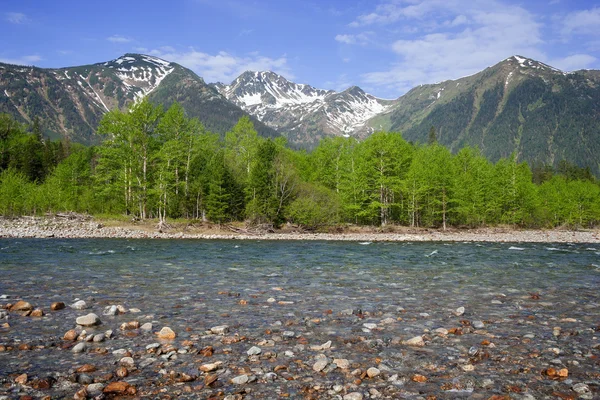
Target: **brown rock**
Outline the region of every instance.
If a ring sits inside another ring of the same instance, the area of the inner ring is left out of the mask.
[[[82,388],[74,394],[73,399],[76,400],[83,400],[87,398],[88,394],[86,388]]]
[[[63,337],[64,341],[65,340],[73,341],[77,339],[78,335],[77,331],[73,330],[75,329],[70,329],[72,330],[67,331]]]
[[[122,381],[118,381],[116,382],[112,382],[107,385],[102,392],[107,393],[111,393],[121,395],[134,395],[137,393],[137,389],[133,386],[126,382]]]
[[[129,322],[123,323],[120,327],[121,330],[132,330],[137,329],[140,327],[140,323],[137,321],[131,321]]]
[[[123,378],[128,376],[128,371],[126,367],[122,366],[118,368],[117,368],[115,372],[115,373],[119,378]]]
[[[176,335],[174,331],[170,328],[168,327],[163,327],[159,333],[157,334],[160,339],[166,339],[168,340],[175,339]]]
[[[94,365],[88,364],[84,364],[84,365],[80,367],[75,371],[78,373],[87,373],[94,372],[96,371],[96,367]]]
[[[200,354],[204,357],[210,357],[213,355],[214,351],[213,347],[211,346],[206,346],[200,350]]]
[[[55,380],[53,379],[55,378],[47,377],[49,378],[37,379],[30,383],[32,387],[37,390],[46,390],[50,389]]]
[[[27,384],[28,377],[26,373],[25,373],[16,377],[14,381],[16,383],[24,385],[26,382]]]
[[[65,308],[65,303],[63,302],[55,302],[53,303],[52,303],[50,308],[52,311],[56,311],[61,310]]]
[[[18,302],[12,305],[9,310],[12,311],[29,311],[33,310],[33,308],[31,304],[25,301],[18,301]]]
[[[215,370],[218,369],[221,364],[221,362],[215,362],[217,363],[213,363],[205,364],[201,365],[198,369],[204,372],[210,372]]]
[[[218,379],[218,376],[214,374],[209,374],[205,376],[204,381],[205,386],[209,386],[213,383]]]
[[[25,350],[31,350],[31,345],[24,343],[19,345],[18,349],[22,351]]]
[[[44,316],[44,313],[42,309],[34,309],[30,314],[31,317],[40,317]]]
[[[567,378],[569,373],[567,368],[563,368],[558,371],[558,376],[562,378]]]
[[[427,377],[424,376],[419,374],[416,374],[412,376],[411,380],[415,382],[423,383],[427,381]]]

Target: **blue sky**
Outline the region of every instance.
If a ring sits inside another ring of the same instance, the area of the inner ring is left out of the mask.
[[[193,70],[209,82],[221,81],[228,84],[244,70],[273,70],[292,80],[321,88],[342,90],[354,84],[377,96],[394,99],[416,85],[457,78],[475,73],[508,57],[517,54],[538,60],[567,71],[579,69],[600,69],[600,3],[589,1],[548,0],[517,1],[509,0],[385,0],[378,1],[345,0],[191,0],[153,1],[105,0],[101,2],[73,1],[3,0],[0,9],[0,61],[44,67],[63,67],[107,61],[128,52],[151,54],[179,63]]]

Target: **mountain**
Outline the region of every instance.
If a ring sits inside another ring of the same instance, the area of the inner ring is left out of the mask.
[[[230,129],[246,112],[226,99],[193,72],[179,65],[151,56],[136,54],[127,54],[112,61],[76,67],[53,69],[0,64],[0,112],[9,113],[22,122],[31,123],[36,116],[40,119],[45,134],[53,138],[68,136],[71,140],[84,143],[95,143],[100,140],[94,133],[104,113],[115,108],[123,110],[135,100],[147,95],[151,102],[169,107],[174,101],[180,102],[190,117],[198,117],[209,131],[223,133]],[[280,135],[253,117],[258,132],[268,138]]]
[[[267,125],[286,135],[290,143],[299,147],[314,147],[324,136],[355,136],[364,137],[374,130],[364,124],[373,117],[384,113],[392,107],[395,101],[379,99],[354,86],[342,92],[318,89],[308,85],[291,82],[282,76],[272,72],[256,72],[246,71],[227,86],[220,83],[213,85],[222,95]]]
[[[30,123],[38,116],[46,134],[54,138],[69,136],[72,140],[85,143],[99,142],[95,130],[104,113],[115,108],[124,109],[135,100],[146,96],[153,102],[167,107],[175,101],[181,102],[189,117],[198,117],[210,131],[225,133],[244,115],[251,115],[258,133],[269,138],[284,134],[292,146],[299,148],[313,148],[323,136],[352,136],[363,139],[376,130],[400,131],[408,141],[426,143],[432,126],[436,131],[437,140],[454,151],[468,145],[478,147],[492,162],[515,153],[519,159],[534,164],[557,164],[564,159],[583,167],[587,166],[600,177],[600,78],[600,71],[586,70],[566,73],[543,63],[520,56],[513,56],[472,76],[416,87],[396,100],[379,99],[354,86],[340,92],[294,83],[273,72],[245,72],[230,84],[208,84],[193,72],[177,64],[147,55],[127,54],[112,61],[77,67],[50,69],[0,64],[0,111],[9,113],[22,122]]]
[[[431,127],[435,127],[438,141],[455,151],[467,145],[479,147],[484,155],[493,161],[515,152],[519,160],[535,164],[551,164],[555,166],[562,160],[567,160],[583,167],[588,166],[596,175],[600,174],[600,71],[580,71],[566,73],[543,63],[520,56],[513,56],[472,76],[414,88],[399,99],[390,112],[373,118],[368,124],[403,133],[405,139],[426,144]]]

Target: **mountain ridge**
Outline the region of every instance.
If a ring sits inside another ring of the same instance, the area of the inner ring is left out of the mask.
[[[175,101],[181,102],[189,117],[198,117],[209,130],[223,134],[234,126],[238,119],[248,114],[224,98],[192,71],[178,64],[148,55],[128,53],[110,61],[72,67],[52,68],[27,67],[0,63],[0,112],[7,112],[23,123],[31,123],[36,116],[43,121],[44,133],[51,138],[68,137],[72,140],[90,144],[100,141],[95,132],[102,117],[108,110],[117,109],[123,110],[132,103],[146,96],[153,102],[168,107]],[[279,136],[277,132],[251,117],[259,133],[269,137]]]
[[[518,55],[509,57],[475,74],[457,79],[417,86],[396,99],[380,99],[353,85],[341,92],[295,83],[272,71],[245,71],[228,85],[221,83],[208,84],[199,76],[181,65],[152,56],[128,53],[116,59],[101,63],[54,69],[0,64],[0,112],[8,112],[22,122],[32,123],[34,115],[43,120],[46,133],[53,138],[68,135],[73,140],[89,143],[98,142],[95,130],[106,109],[123,108],[145,95],[154,103],[167,107],[175,101],[180,102],[189,116],[199,118],[209,130],[224,134],[244,115],[250,115],[259,133],[268,138],[283,134],[292,147],[311,149],[324,137],[341,136],[363,139],[376,130],[400,131],[408,141],[426,144],[433,126],[437,141],[455,151],[465,146],[478,147],[492,162],[515,153],[519,160],[556,166],[563,159],[591,168],[595,174],[600,175],[600,164],[595,155],[600,153],[600,71],[588,70],[565,72],[544,63]]]

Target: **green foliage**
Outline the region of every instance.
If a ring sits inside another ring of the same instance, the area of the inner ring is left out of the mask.
[[[0,115],[0,214],[7,216],[69,211],[97,214],[121,214],[141,218],[158,218],[160,227],[169,218],[190,218],[208,220],[219,224],[244,220],[249,223],[279,226],[287,221],[311,229],[322,229],[342,223],[377,225],[400,224],[418,227],[481,226],[500,224],[528,227],[593,227],[600,224],[600,186],[588,169],[562,161],[556,170],[549,166],[535,166],[533,171],[514,154],[493,164],[475,148],[465,147],[455,155],[439,143],[415,146],[406,142],[399,133],[377,132],[362,142],[347,138],[326,139],[310,154],[289,149],[284,139],[266,140],[258,135],[251,120],[243,117],[221,141],[218,134],[207,133],[198,120],[188,118],[182,106],[175,102],[167,111],[143,101],[132,106],[127,112],[113,111],[104,115],[99,130],[107,137],[99,147],[85,147],[65,142],[53,142],[44,137],[42,123],[27,127],[5,115]]]
[[[317,184],[304,183],[300,186],[298,195],[291,203],[288,208],[287,215],[288,219],[293,223],[297,224],[309,229],[317,229],[330,226],[334,226],[340,222],[340,203],[339,196],[332,190]]]
[[[6,216],[18,216],[31,213],[34,211],[31,206],[31,198],[36,189],[34,184],[30,183],[24,174],[13,169],[9,168],[4,170],[0,173],[0,214]]]

